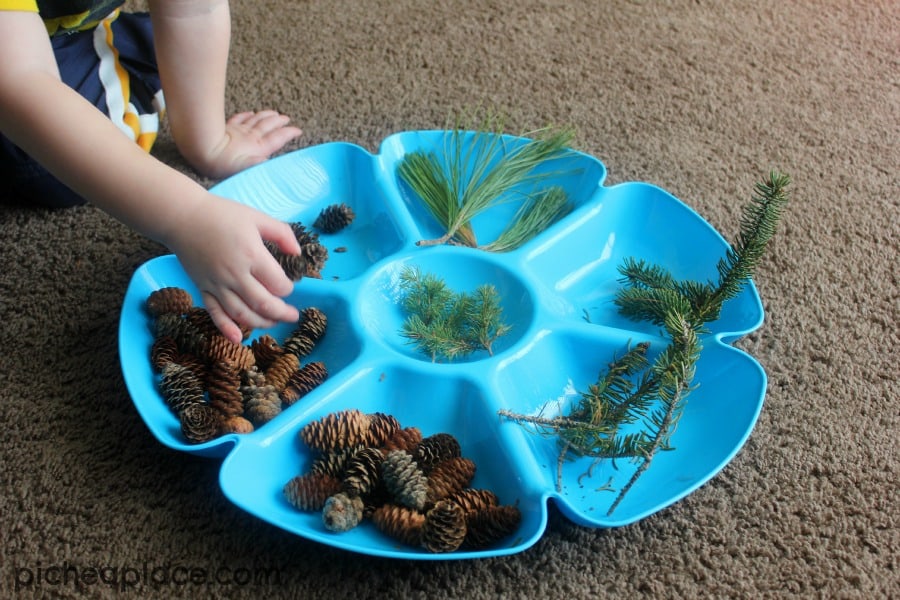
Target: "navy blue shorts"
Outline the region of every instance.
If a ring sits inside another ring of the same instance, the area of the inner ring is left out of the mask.
[[[63,82],[77,91],[112,120],[124,134],[148,151],[156,138],[164,104],[155,56],[152,32],[148,13],[115,13],[92,30],[50,37]],[[84,204],[85,200],[59,181],[8,139],[0,133],[0,196],[49,207],[64,207]],[[102,160],[102,149],[98,149],[98,160]]]

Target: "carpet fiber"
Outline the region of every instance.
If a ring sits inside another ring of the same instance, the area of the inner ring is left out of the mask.
[[[793,176],[793,200],[755,280],[767,312],[763,327],[738,345],[761,361],[769,377],[765,406],[747,445],[719,475],[684,500],[635,524],[614,530],[575,526],[552,507],[547,531],[538,544],[514,556],[472,561],[403,562],[356,555],[296,538],[243,512],[225,499],[218,486],[219,462],[174,452],[156,442],[135,411],[124,386],[117,355],[119,310],[130,276],[141,263],[167,252],[90,206],[52,213],[8,203],[0,209],[0,420],[6,428],[0,438],[0,596],[34,597],[112,596],[117,586],[135,595],[232,597],[387,598],[809,597],[886,598],[900,590],[900,509],[898,505],[898,286],[900,126],[900,5],[894,0],[615,1],[549,0],[428,2],[412,0],[266,2],[235,0],[228,111],[274,107],[289,114],[306,132],[290,149],[341,139],[374,151],[385,136],[403,130],[444,127],[448,115],[479,104],[504,110],[514,133],[552,123],[577,127],[576,148],[599,158],[609,168],[608,184],[634,180],[655,183],[689,204],[730,240],[739,227],[740,210],[756,182],[774,167]],[[165,131],[153,152],[162,160],[190,174]],[[262,572],[271,577],[244,585],[243,574]],[[182,580],[193,569],[202,583]]]

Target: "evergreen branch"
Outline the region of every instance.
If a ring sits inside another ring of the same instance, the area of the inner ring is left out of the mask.
[[[618,270],[624,276],[618,280],[622,285],[643,289],[674,289],[676,284],[675,280],[669,271],[661,266],[647,263],[642,259],[636,259],[632,257],[626,257]]]
[[[436,361],[440,358],[453,359],[483,349],[492,355],[495,340],[510,331],[511,327],[503,322],[499,294],[494,286],[486,284],[479,287],[471,295],[464,292],[455,293],[448,288],[443,280],[432,274],[423,275],[417,267],[406,267],[400,274],[399,285],[404,294],[400,304],[408,314],[399,333]]]
[[[551,419],[518,415],[503,410],[499,414],[519,423],[533,423],[558,436],[561,448],[557,463],[557,487],[561,492],[563,463],[567,454],[595,457],[586,474],[590,474],[597,460],[630,457],[640,461],[639,466],[619,492],[606,514],[612,514],[648,467],[657,452],[672,450],[671,439],[690,393],[702,347],[700,340],[705,324],[718,317],[724,303],[738,295],[757,267],[788,199],[786,188],[790,181],[788,176],[773,171],[766,180],[756,186],[756,194],[742,214],[740,235],[717,265],[719,280],[716,284],[676,279],[663,267],[627,257],[619,268],[621,286],[614,300],[622,314],[632,319],[648,321],[661,326],[671,342],[648,367],[637,347],[612,363],[588,389],[568,415]],[[643,430],[621,436],[620,427],[642,421]]]
[[[719,283],[706,303],[698,308],[701,317],[708,321],[718,318],[722,305],[728,300],[737,296],[743,288],[744,284],[751,279],[762,258],[768,243],[774,235],[783,210],[790,198],[786,188],[791,183],[788,175],[772,171],[766,180],[755,184],[755,194],[743,208],[740,232],[735,243],[728,250],[725,257],[718,262]]]

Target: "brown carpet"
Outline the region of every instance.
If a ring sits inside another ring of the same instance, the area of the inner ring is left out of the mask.
[[[898,505],[898,250],[900,237],[900,5],[894,0],[585,1],[575,0],[461,1],[233,1],[234,34],[228,110],[278,107],[306,130],[300,146],[343,139],[375,151],[380,140],[394,131],[442,127],[449,113],[482,103],[508,112],[513,132],[556,122],[577,127],[576,147],[606,162],[610,183],[636,179],[657,184],[685,201],[731,239],[753,184],[772,167],[792,174],[794,198],[756,280],[767,311],[765,326],[739,345],[757,357],[770,376],[766,404],[747,445],[717,477],[684,500],[636,524],[611,530],[582,529],[551,509],[550,525],[540,542],[520,555],[476,561],[401,562],[347,553],[297,538],[248,515],[228,502],[217,485],[219,462],[174,452],[157,443],[140,419],[125,390],[117,356],[118,310],[134,268],[165,251],[90,207],[53,213],[14,206],[0,208],[0,379],[0,513],[0,597],[112,597],[110,581],[137,582],[131,594],[161,597],[436,598],[761,597],[888,598],[900,591],[900,509]],[[157,582],[180,565],[207,574],[274,570],[277,576],[258,584]],[[159,158],[186,171],[165,134],[154,151]]]

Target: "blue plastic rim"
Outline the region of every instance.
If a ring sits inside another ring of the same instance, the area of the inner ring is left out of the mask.
[[[324,206],[347,203],[358,215],[351,225],[338,233],[319,236],[331,255],[319,279],[302,279],[288,300],[300,308],[315,306],[328,315],[328,330],[307,361],[322,360],[330,377],[313,392],[249,435],[232,434],[195,446],[183,439],[176,418],[162,400],[149,359],[153,331],[143,305],[152,290],[175,285],[200,296],[174,256],[152,259],[136,270],[125,297],[120,322],[120,357],[127,388],[142,419],[161,444],[184,452],[224,459],[220,474],[221,489],[233,503],[259,518],[308,539],[354,552],[394,558],[436,560],[487,557],[521,552],[537,542],[546,527],[550,500],[570,519],[585,527],[612,527],[632,523],[665,508],[700,487],[722,469],[742,447],[756,423],[765,396],[766,374],[755,359],[729,344],[762,325],[763,307],[752,281],[711,325],[694,380],[700,387],[690,395],[671,442],[674,450],[660,453],[614,512],[606,515],[619,489],[637,468],[626,461],[592,465],[593,458],[565,461],[561,489],[556,489],[558,441],[496,415],[499,410],[547,416],[565,411],[616,355],[635,342],[650,341],[652,354],[666,345],[657,328],[621,318],[612,301],[618,287],[618,267],[627,256],[665,265],[677,278],[715,279],[717,262],[729,247],[725,240],[692,209],[662,189],[641,182],[604,187],[605,166],[591,156],[572,151],[554,164],[550,184],[563,186],[575,206],[572,212],[529,243],[507,254],[449,246],[419,247],[415,242],[439,236],[439,227],[397,176],[397,165],[408,152],[440,149],[448,132],[420,131],[391,135],[374,155],[353,144],[331,143],[292,152],[236,175],[214,187],[212,192],[253,206],[284,221],[311,224]],[[403,426],[416,426],[426,435],[449,432],[459,440],[464,454],[478,465],[473,487],[492,489],[504,504],[516,504],[524,515],[518,532],[491,549],[437,554],[401,545],[366,523],[344,534],[327,532],[319,514],[294,510],[283,497],[282,486],[309,465],[312,457],[296,435],[307,422],[349,408],[393,414]],[[492,355],[484,352],[450,363],[433,363],[400,336],[399,272],[410,266],[441,276],[454,291],[470,291],[486,283],[497,287],[511,332],[497,343]],[[515,206],[507,203],[480,216],[474,224],[479,240],[495,237]],[[283,324],[262,333],[283,339],[293,327]],[[503,144],[520,144],[522,139],[503,136]]]

